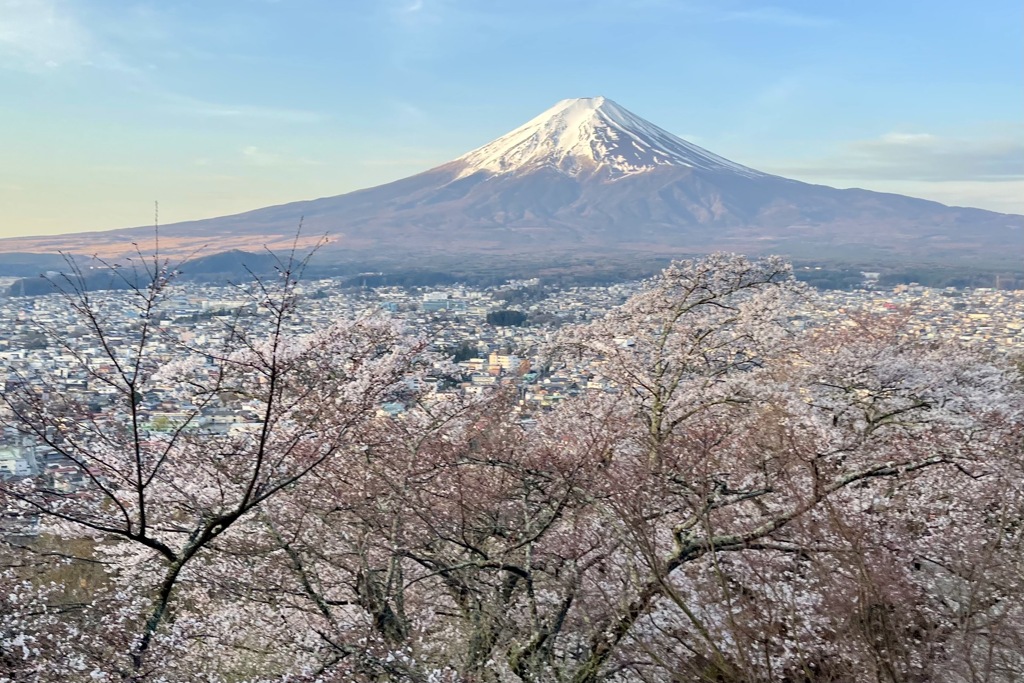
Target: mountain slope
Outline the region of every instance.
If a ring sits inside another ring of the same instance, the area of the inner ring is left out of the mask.
[[[289,246],[301,219],[304,235],[330,234],[332,242],[326,251],[349,255],[382,252],[424,259],[432,254],[604,254],[642,251],[667,254],[725,249],[752,252],[773,251],[798,256],[949,260],[1007,258],[1007,245],[1021,244],[1023,217],[965,208],[950,208],[935,202],[861,190],[842,190],[781,178],[732,162],[677,137],[605,98],[564,100],[517,129],[442,166],[391,183],[338,196],[274,206],[235,215],[161,227],[161,248],[182,252],[205,245],[242,249]],[[131,240],[147,240],[152,229],[134,228],[107,232],[34,239],[0,240],[0,251],[53,251],[56,247],[83,253],[114,253]]]

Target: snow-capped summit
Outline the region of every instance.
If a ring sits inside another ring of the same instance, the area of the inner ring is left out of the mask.
[[[456,159],[452,165],[463,164],[457,177],[466,177],[482,171],[492,174],[507,174],[544,167],[553,168],[574,177],[601,170],[614,178],[646,172],[661,166],[679,166],[734,173],[749,177],[764,177],[763,173],[720,157],[686,141],[639,117],[606,97],[564,99],[543,113],[507,134]]]

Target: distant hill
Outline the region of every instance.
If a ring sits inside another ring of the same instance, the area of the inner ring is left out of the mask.
[[[11,252],[9,253],[0,253],[0,275],[23,277],[34,277],[48,271],[58,271],[67,268],[66,258],[58,254],[48,254]]]
[[[33,296],[52,293],[58,289],[76,287],[91,291],[127,289],[149,281],[144,272],[130,267],[112,268],[86,260],[75,259],[77,272],[69,267],[69,263],[64,258],[52,259],[41,259],[38,263],[52,266],[41,273],[38,267],[32,269],[33,255],[20,255],[20,269],[26,275],[9,286],[6,293],[11,296]],[[195,281],[220,283],[249,281],[254,277],[269,277],[275,274],[275,269],[279,264],[278,258],[269,253],[252,253],[239,250],[232,250],[188,260],[180,264],[171,264],[177,272],[176,278],[180,281]],[[0,269],[4,260],[0,257]]]
[[[23,277],[10,285],[5,293],[9,296],[36,296],[50,294],[60,291],[87,291],[124,290],[139,286],[150,280],[129,269],[114,269],[103,267],[85,269],[78,272],[52,271],[31,277]]]
[[[237,280],[241,277],[254,276],[262,277],[273,274],[279,264],[278,257],[265,251],[256,253],[235,249],[227,251],[195,258],[184,262],[177,266],[181,278],[186,280],[219,281]]]

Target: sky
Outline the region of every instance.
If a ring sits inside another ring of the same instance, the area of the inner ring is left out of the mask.
[[[748,0],[0,0],[0,237],[41,235],[153,224],[156,201],[161,224],[217,216],[290,201],[335,195],[388,182],[431,168],[491,141],[566,98],[601,96],[694,143],[741,164],[809,182],[887,191],[1005,212],[1024,213],[1024,4],[1018,0]]]

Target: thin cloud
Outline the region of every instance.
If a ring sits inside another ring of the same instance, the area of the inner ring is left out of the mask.
[[[761,116],[763,111],[781,108],[788,108],[793,99],[804,90],[804,77],[799,74],[791,74],[767,85],[756,95],[753,109]]]
[[[298,167],[319,166],[323,163],[307,158],[297,158],[266,150],[257,146],[251,145],[241,148],[241,155],[244,162],[249,165],[263,167]]]
[[[279,160],[279,156],[275,154],[264,151],[255,146],[246,146],[241,151],[244,160],[248,163],[258,166],[269,166],[276,165]]]
[[[778,165],[772,171],[782,174],[816,178],[840,178],[878,180],[945,182],[958,181],[979,181],[998,182],[1024,180],[1024,135],[1011,131],[1005,136],[978,140],[944,137],[924,132],[893,131],[872,139],[851,142],[841,147],[838,153],[829,156]]]
[[[909,133],[893,132],[882,135],[878,140],[884,144],[905,145],[933,144],[936,141],[936,137],[927,133]]]
[[[407,29],[414,29],[429,25],[435,25],[440,23],[445,13],[451,10],[448,3],[443,0],[407,0],[400,0],[390,6],[391,16],[398,24]]]
[[[327,120],[328,116],[320,112],[310,110],[243,104],[233,104],[209,101],[175,93],[159,91],[153,93],[178,112],[204,118],[267,120],[285,123],[315,123]]]
[[[394,106],[399,118],[407,121],[411,120],[418,121],[425,119],[425,113],[422,108],[412,103],[405,101],[395,101]]]
[[[371,168],[405,168],[410,169],[414,172],[435,167],[444,163],[444,158],[441,156],[408,156],[410,157],[392,158],[369,158],[361,160],[359,164],[364,167]]]
[[[620,17],[625,20],[648,20],[650,11],[663,15],[667,12],[686,15],[692,19],[723,23],[734,22],[797,28],[821,28],[834,25],[836,21],[830,17],[802,12],[770,5],[750,7],[743,9],[728,9],[718,2],[679,0],[603,0],[597,4],[605,13]],[[627,11],[623,12],[624,5]]]
[[[487,16],[489,11],[460,5],[452,0],[398,0],[386,5],[389,17],[386,28],[391,46],[391,61],[395,67],[404,70],[413,70],[420,64],[430,61],[454,49],[465,49],[470,35],[470,25],[480,26],[479,21]]]
[[[65,8],[54,1],[40,0],[0,0],[0,67],[33,71],[56,68],[68,64],[90,64],[94,59],[97,47],[89,31],[72,16]]]
[[[798,12],[771,6],[767,6],[741,10],[720,12],[717,17],[722,21],[731,21],[800,28],[817,28],[831,26],[835,22],[830,18]]]
[[[828,183],[837,187],[856,187],[934,200],[950,206],[975,207],[993,211],[1014,214],[1024,214],[1024,180],[982,181],[924,181],[902,180],[863,180],[837,179]]]
[[[120,73],[123,78],[121,82],[139,94],[163,103],[181,113],[207,118],[263,120],[297,124],[321,122],[329,117],[319,112],[294,108],[215,102],[167,91],[153,83],[151,74],[130,65],[95,32],[76,16],[68,3],[61,0],[0,0],[0,68],[42,73],[68,66],[91,67]],[[156,18],[137,13],[135,27],[158,25]],[[154,31],[147,34],[157,42],[162,34]],[[113,32],[128,30],[122,27]]]
[[[125,61],[120,54],[76,16],[68,2],[61,0],[0,0],[0,69],[40,73],[71,67],[95,68],[123,74],[129,77],[137,77],[142,70]]]

